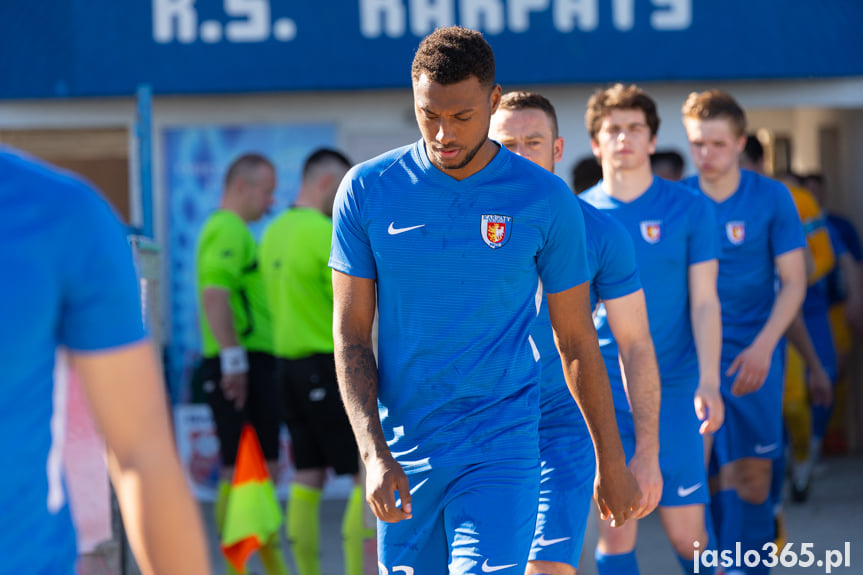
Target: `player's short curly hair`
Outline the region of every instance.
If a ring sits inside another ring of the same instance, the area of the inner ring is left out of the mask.
[[[554,107],[549,100],[539,93],[524,91],[512,91],[503,95],[498,106],[498,110],[510,110],[515,111],[529,109],[536,109],[544,112],[550,120],[552,128],[552,134],[555,139],[558,137],[558,122],[556,112]]]
[[[451,26],[438,29],[423,39],[418,48],[412,64],[412,80],[416,81],[423,73],[433,82],[444,85],[454,84],[475,76],[483,86],[490,87],[494,85],[495,73],[495,64],[493,51],[480,32],[457,26]]]
[[[701,120],[724,119],[729,121],[736,136],[740,137],[746,134],[747,121],[744,110],[729,93],[717,89],[701,92],[691,92],[682,106],[682,114],[684,119],[691,118]]]
[[[589,99],[585,116],[586,127],[592,140],[596,140],[604,118],[613,110],[642,110],[651,133],[654,137],[658,132],[660,121],[654,100],[643,91],[635,85],[626,85],[618,83],[608,88],[598,90]]]

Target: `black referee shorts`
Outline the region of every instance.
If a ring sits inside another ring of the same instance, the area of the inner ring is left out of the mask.
[[[277,359],[277,372],[284,399],[284,416],[291,438],[297,470],[332,467],[337,475],[359,473],[358,447],[340,397],[336,377],[334,358],[333,354],[317,354],[309,357],[295,360]]]
[[[238,412],[233,401],[225,398],[221,385],[221,371],[219,358],[204,358],[199,367],[199,374],[195,377],[201,381],[204,395],[211,408],[220,444],[221,464],[234,467],[243,424],[247,422],[251,423],[257,434],[266,460],[274,462],[279,460],[279,432],[281,396],[279,387],[275,378],[275,359],[271,354],[249,351],[248,356],[249,366],[247,399],[243,409]]]

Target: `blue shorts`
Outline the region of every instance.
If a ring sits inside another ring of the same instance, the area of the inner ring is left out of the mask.
[[[539,503],[535,532],[529,558],[533,561],[547,561],[565,563],[577,568],[579,563],[589,514],[593,498],[593,489],[596,465],[594,447],[585,422],[577,405],[567,391],[565,396],[557,397],[555,401],[543,404],[540,426],[541,477]]]
[[[730,376],[724,375],[736,355],[743,350],[724,350],[721,365],[721,384],[720,388],[725,405],[725,419],[723,425],[714,435],[713,452],[711,456],[711,473],[728,464],[743,458],[776,459],[783,444],[783,430],[782,407],[784,367],[784,343],[780,343],[774,352],[770,369],[763,385],[755,392],[739,397],[732,395],[730,390],[736,375]]]
[[[481,572],[498,572],[502,575],[523,575],[527,564],[530,540],[536,526],[536,504],[539,490],[540,468],[535,460],[498,460],[470,465],[428,469],[409,474],[412,496],[412,518],[396,523],[378,522],[378,557],[380,573],[393,575],[400,573],[419,575],[463,574]]]
[[[659,430],[659,462],[663,480],[663,490],[659,505],[668,507],[709,503],[709,498],[704,453],[704,441],[699,431],[701,423],[695,412],[693,393],[682,389],[680,392],[664,392],[661,399]],[[635,435],[631,411],[616,413],[628,464],[634,454],[635,448]]]

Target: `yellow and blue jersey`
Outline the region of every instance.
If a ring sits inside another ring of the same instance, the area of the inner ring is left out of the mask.
[[[485,461],[505,453],[510,458],[538,458],[539,354],[529,334],[537,316],[537,290],[540,277],[545,290],[554,294],[589,280],[583,215],[579,203],[561,179],[502,147],[484,169],[459,182],[431,164],[421,140],[354,167],[343,180],[334,205],[331,268],[349,275],[377,280],[379,316],[378,399],[383,428],[393,454],[409,474],[431,467]]]
[[[826,226],[826,219],[815,197],[808,190],[795,186],[788,186],[803,227],[806,240],[806,246],[812,258],[812,268],[808,276],[809,285],[816,283],[834,270],[836,263],[836,255],[834,251],[829,232]]]
[[[3,382],[0,388],[0,435],[5,441],[0,453],[0,516],[6,524],[0,546],[4,570],[16,573],[73,573],[78,550],[62,476],[62,458],[48,454],[61,448],[65,413],[63,379],[54,377],[56,351],[61,347],[76,352],[99,352],[136,342],[145,338],[138,285],[125,230],[108,204],[87,183],[0,148],[0,246],[0,269],[4,270],[4,280],[0,285],[0,311],[6,335],[0,345],[0,363],[3,367]]]

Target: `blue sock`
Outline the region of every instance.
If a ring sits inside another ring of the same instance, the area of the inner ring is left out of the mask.
[[[694,558],[687,559],[675,553],[675,556],[680,564],[685,574],[690,575],[695,575],[694,562]],[[706,566],[700,560],[698,574],[701,575],[713,575],[716,569],[712,566]]]
[[[604,554],[597,550],[595,554],[598,575],[639,575],[639,571],[634,548],[632,551],[623,554],[609,555]]]
[[[785,477],[786,463],[784,445],[780,452],[779,456],[772,460],[772,473],[770,493],[769,498],[774,506],[782,503],[782,491]]]
[[[720,550],[734,550],[736,543],[742,541],[743,533],[743,503],[734,490],[723,490],[714,495],[711,506],[713,510],[714,528],[716,535],[716,543],[714,548]]]
[[[823,437],[827,430],[833,411],[833,402],[829,406],[815,405],[811,406],[812,422],[812,435],[816,437]]]
[[[768,500],[760,504],[753,504],[746,502],[742,502],[743,514],[745,524],[742,541],[743,551],[754,550],[761,552],[762,560],[768,560],[768,553],[762,549],[765,544],[774,540],[775,536],[773,508],[769,497]],[[747,574],[762,574],[768,573],[770,568],[763,566],[763,562],[756,567],[747,567]]]

